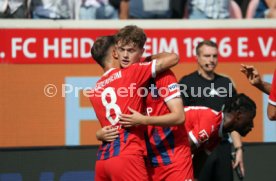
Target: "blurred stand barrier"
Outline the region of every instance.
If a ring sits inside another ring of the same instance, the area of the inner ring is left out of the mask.
[[[10,148],[0,149],[0,181],[68,181],[90,181],[94,180],[94,165],[96,160],[96,156],[97,146],[83,146],[77,147],[71,146],[73,147],[50,147],[16,148]]]
[[[31,181],[35,180],[40,181],[90,181],[94,180],[94,166],[96,159],[97,146],[74,146],[69,147],[44,147],[22,148],[4,148],[0,149],[0,181]],[[244,143],[246,155],[245,156],[246,176],[243,181],[275,181],[276,179],[275,167],[276,159],[275,155],[276,151],[276,143]],[[236,177],[234,181],[239,181]]]

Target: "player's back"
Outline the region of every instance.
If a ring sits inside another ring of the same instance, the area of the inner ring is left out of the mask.
[[[217,145],[220,140],[221,139],[219,138],[223,136],[222,129],[223,124],[222,122],[223,118],[223,114],[222,112],[218,112],[210,108],[201,106],[188,106],[184,108],[186,118],[185,121],[185,125],[186,129],[188,132],[189,136],[192,140],[198,147],[204,144],[204,148],[210,151]]]
[[[94,88],[90,99],[98,119],[100,122],[102,127],[105,126],[111,125],[118,128],[119,132],[119,137],[114,141],[110,143],[103,143],[100,148],[98,154],[98,159],[107,159],[113,156],[116,156],[124,154],[130,154],[144,155],[144,127],[140,126],[133,127],[129,128],[124,128],[118,123],[119,119],[119,115],[122,113],[129,114],[128,106],[140,112],[144,112],[145,107],[143,104],[143,95],[140,94],[139,89],[141,87],[146,87],[148,81],[152,76],[155,72],[153,68],[152,63],[145,63],[143,64],[136,64],[124,69],[111,69],[105,73],[97,83],[95,89]]]

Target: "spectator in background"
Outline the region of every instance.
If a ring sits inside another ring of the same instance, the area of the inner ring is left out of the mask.
[[[163,1],[157,0],[121,0],[120,11],[120,19],[164,19],[171,18],[172,16],[172,11],[170,7],[170,1],[172,0],[161,0]]]
[[[250,2],[249,2],[246,14],[246,18],[276,18],[276,1],[274,0],[250,0]]]
[[[216,74],[215,71],[218,61],[218,49],[217,44],[208,40],[206,40],[199,43],[196,48],[196,53],[198,65],[198,70],[182,78],[179,82],[181,92],[184,105],[187,106],[205,106],[213,109],[217,111],[221,111],[224,104],[227,100],[236,94],[236,91],[230,79],[226,77]],[[231,157],[231,145],[228,140],[228,136],[223,139],[218,147],[209,155],[205,164],[198,168],[194,168],[195,178],[199,178],[199,181],[233,181],[233,173]],[[236,152],[236,159],[234,165],[234,167],[240,166],[243,176],[244,174],[243,159],[242,144],[240,136],[235,130],[231,135]],[[224,93],[219,92],[223,89]],[[208,154],[203,152],[201,155]]]
[[[188,0],[170,0],[170,5],[172,13],[172,17],[170,18],[177,19],[181,19],[185,17],[186,9],[186,5]]]
[[[238,18],[242,18],[242,14],[240,9],[236,2],[232,0],[189,0],[188,3],[188,18],[191,19],[219,19]]]
[[[78,7],[80,7],[79,14],[79,19],[118,19],[118,9],[117,9],[111,4],[109,0],[82,0]],[[114,2],[113,0],[112,2]]]
[[[32,18],[35,19],[74,19],[75,17],[74,13],[75,15],[74,6],[75,8],[74,0],[31,0],[31,10]]]
[[[29,6],[30,0],[0,0],[0,18],[28,18],[29,16]]]
[[[237,19],[242,19],[243,17],[242,11],[241,8],[237,2],[233,0],[230,0],[230,11],[229,9],[230,14],[230,18]]]

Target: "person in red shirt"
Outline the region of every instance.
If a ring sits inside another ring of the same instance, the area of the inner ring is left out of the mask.
[[[169,70],[162,73],[150,81],[150,85],[147,91],[148,93],[146,98],[147,114],[150,115],[149,123],[146,136],[145,138],[148,158],[147,162],[147,166],[151,180],[181,180],[192,181],[193,177],[192,158],[187,133],[184,127],[184,111],[182,107],[183,104],[180,95],[176,78],[172,71]],[[126,50],[119,48],[118,51],[118,56],[122,68],[128,68],[132,63],[139,62],[141,57],[134,59],[130,58]],[[102,141],[113,141],[116,137],[116,131],[109,127],[105,127],[97,132],[97,138]],[[127,27],[124,32],[124,29],[116,35],[119,40],[122,36],[122,39],[126,40],[124,33],[129,31]],[[129,111],[135,116],[136,112],[131,105]],[[133,126],[124,122],[119,122],[125,127]],[[157,117],[159,118],[158,121],[155,121]],[[181,119],[178,116],[182,114]],[[122,114],[123,117],[126,114]]]
[[[150,59],[154,61],[134,64],[125,70],[118,69],[119,65],[119,61],[113,58],[112,54],[114,47],[114,36],[108,36],[97,39],[92,48],[91,51],[92,56],[103,69],[105,73],[96,84],[96,86],[91,92],[90,99],[96,113],[97,117],[101,124],[101,126],[107,126],[111,125],[118,129],[119,135],[117,139],[110,143],[104,142],[99,149],[97,156],[95,180],[148,180],[143,158],[144,152],[144,140],[143,127],[139,126],[130,128],[123,128],[118,122],[120,113],[129,113],[128,108],[130,105],[136,109],[142,112],[144,108],[143,99],[135,88],[146,86],[150,78],[163,71],[177,64],[178,60],[178,56],[176,54],[168,53],[157,54],[150,57]],[[139,48],[145,39],[142,29],[137,29],[135,36],[139,37],[138,41],[133,41],[131,44],[121,46],[132,50],[134,54],[140,54]],[[135,91],[129,92],[132,95],[122,96],[120,90],[121,88],[130,89]]]
[[[149,87],[149,93],[146,98],[147,111],[148,119],[144,120],[143,125],[147,125],[146,144],[147,150],[148,166],[149,174],[152,180],[180,180],[193,181],[193,172],[191,151],[189,145],[188,136],[183,123],[185,118],[181,121],[175,122],[170,121],[171,111],[172,113],[183,106],[176,78],[172,71],[166,71],[155,78],[151,80],[151,87]],[[132,115],[128,115],[122,114],[120,117],[122,125],[128,125],[127,120],[136,114],[136,112],[132,110]],[[180,104],[175,104],[176,101]]]
[[[185,127],[188,133],[191,147],[193,154],[193,167],[196,168],[201,167],[204,163],[207,157],[203,157],[201,150],[203,150],[209,155],[213,150],[219,143],[223,137],[223,135],[229,133],[233,131],[237,131],[241,136],[246,136],[252,129],[254,125],[253,120],[256,114],[256,104],[249,97],[244,94],[238,94],[228,100],[227,100],[224,106],[223,111],[219,112],[207,107],[199,106],[188,106],[184,108],[185,112]],[[142,115],[138,112],[132,111],[136,114],[128,115],[124,115],[119,118],[125,121],[129,125],[143,125],[150,124],[150,117]]]
[[[257,70],[254,66],[246,65],[241,64],[241,72],[245,74],[251,84],[263,92],[269,95],[269,102],[267,108],[267,113],[268,117],[271,121],[276,120],[276,69],[275,69],[273,77],[272,84],[263,81]]]
[[[219,143],[223,137],[223,135],[229,133],[233,131],[237,131],[241,136],[246,136],[250,132],[254,125],[253,120],[256,114],[256,104],[249,97],[244,94],[238,94],[225,102],[223,110],[220,112],[216,112],[216,111],[206,107],[184,107],[186,116],[185,126],[189,135],[192,151],[194,155],[193,159],[193,163],[194,169],[201,168],[207,158],[205,154],[201,154],[203,150],[208,156]],[[243,149],[241,148],[235,148],[238,149]]]

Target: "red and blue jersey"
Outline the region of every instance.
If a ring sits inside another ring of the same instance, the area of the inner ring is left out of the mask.
[[[274,72],[273,79],[270,92],[269,99],[269,103],[275,106],[276,106],[276,69]]]
[[[148,126],[148,133],[146,136],[146,144],[148,157],[151,165],[156,166],[168,165],[177,160],[186,157],[184,155],[191,156],[190,148],[188,140],[188,136],[186,131],[184,125],[180,125],[176,126],[167,127],[155,126]],[[157,116],[166,114],[171,112],[166,105],[166,101],[167,102],[176,97],[180,97],[180,93],[178,85],[175,77],[172,71],[169,70],[159,75],[154,79],[151,80],[149,90],[152,92],[146,97],[147,112],[149,116]]]
[[[139,88],[148,86],[149,79],[155,76],[155,61],[134,64],[124,69],[111,69],[104,74],[96,84],[96,87],[91,91],[90,100],[96,113],[96,115],[102,127],[110,125],[118,128],[119,132],[119,137],[114,141],[110,143],[103,143],[100,147],[97,156],[98,160],[107,159],[119,155],[145,155],[144,133],[146,127],[140,126],[129,128],[123,128],[118,122],[120,113],[129,114],[128,106],[140,112],[144,112],[145,110],[144,100],[141,92]]]
[[[209,153],[217,146],[223,136],[222,130],[223,128],[223,114],[222,112],[218,112],[210,108],[201,106],[188,106],[184,108],[185,114],[185,126],[190,138],[196,146],[206,150],[206,152]]]

